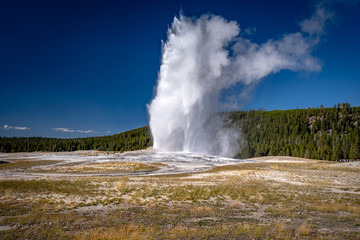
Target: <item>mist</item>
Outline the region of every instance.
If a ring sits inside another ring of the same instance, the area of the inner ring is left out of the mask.
[[[174,18],[172,25],[168,30],[167,39],[162,45],[162,60],[157,82],[156,95],[148,106],[150,118],[150,126],[153,138],[154,148],[163,151],[173,151],[194,152],[221,156],[232,157],[237,154],[242,140],[240,129],[230,123],[226,115],[221,113],[224,102],[220,100],[221,93],[238,85],[242,85],[245,92],[241,92],[234,96],[227,96],[225,103],[231,99],[238,99],[247,94],[246,91],[270,74],[274,74],[285,69],[293,71],[321,71],[321,62],[311,54],[320,41],[326,24],[334,15],[323,5],[318,3],[312,16],[300,22],[298,32],[283,35],[277,39],[271,39],[261,44],[255,43],[245,37],[238,23],[234,21],[229,21],[220,16],[208,14],[204,14],[198,18],[190,18],[181,14]]]

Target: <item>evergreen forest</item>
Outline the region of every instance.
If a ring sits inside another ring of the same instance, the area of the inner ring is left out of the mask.
[[[266,156],[291,156],[325,160],[360,159],[360,107],[352,107],[347,103],[335,105],[331,108],[322,107],[316,108],[266,111],[262,109],[245,111],[236,111],[224,113],[228,115],[232,122],[238,126],[242,136],[240,151],[236,157],[243,158]],[[49,151],[58,152],[62,151],[93,150],[114,151],[119,152],[143,149],[152,146],[152,141],[149,127],[144,127],[109,136],[67,139],[34,137],[0,137],[0,152],[20,152]]]
[[[360,107],[351,107],[349,103],[336,104],[333,108],[315,108],[288,110],[265,111],[261,109],[257,110],[230,112],[230,118],[241,128],[243,139],[240,152],[238,157],[243,158],[265,156],[290,156],[324,160],[360,159]]]
[[[89,150],[114,151],[121,152],[143,149],[152,146],[151,136],[149,126],[140,128],[109,136],[96,137],[78,138],[67,139],[35,137],[0,137],[0,152],[27,152],[42,151],[57,152],[66,151]]]

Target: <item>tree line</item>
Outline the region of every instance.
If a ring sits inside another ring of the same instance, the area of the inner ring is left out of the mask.
[[[238,126],[242,136],[241,148],[236,157],[243,158],[266,156],[291,156],[325,160],[360,159],[360,107],[352,107],[347,103],[334,105],[331,109],[325,107],[302,109],[266,111],[262,109],[245,111],[235,111],[226,113],[234,124]],[[98,150],[119,152],[143,149],[152,146],[152,139],[150,130],[148,126],[109,136],[68,139],[33,137],[0,137],[0,152],[19,152],[50,151],[54,152],[84,150]]]
[[[41,151],[58,152],[65,151],[88,150],[117,151],[119,152],[143,149],[152,146],[152,141],[149,126],[140,128],[109,136],[95,137],[64,139],[54,138],[32,137],[0,137],[0,152],[10,153],[13,152],[28,152]]]
[[[360,159],[360,107],[351,107],[349,103],[344,103],[335,105],[331,108],[312,108],[304,109],[265,111],[261,109],[257,110],[229,112],[229,115],[233,122],[238,125],[242,132],[243,141],[238,157],[243,158],[265,156],[290,156],[326,160],[355,159]]]

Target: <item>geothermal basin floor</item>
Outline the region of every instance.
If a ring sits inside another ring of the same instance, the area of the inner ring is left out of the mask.
[[[150,149],[133,152],[117,153],[90,151],[81,151],[66,153],[49,153],[45,152],[0,154],[0,239],[255,239],[360,239],[360,162],[343,163],[290,157],[264,157],[241,160],[187,153],[159,153]]]
[[[4,161],[10,163],[8,169],[4,169],[0,173],[0,179],[8,179],[21,177],[28,178],[34,178],[44,176],[60,177],[93,176],[143,176],[162,175],[200,172],[218,166],[248,162],[252,162],[255,160],[245,160],[191,153],[158,152],[151,149],[120,153],[112,153],[96,151],[87,151],[65,152],[58,153],[50,152],[16,153],[0,153],[0,161]],[[27,165],[25,172],[22,164]],[[13,167],[10,167],[12,163]]]

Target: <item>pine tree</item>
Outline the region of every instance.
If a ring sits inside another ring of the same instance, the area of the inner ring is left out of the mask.
[[[343,159],[344,156],[343,155],[342,145],[340,139],[339,139],[334,150],[334,153],[333,160],[338,160]]]
[[[358,141],[357,144],[355,141],[354,145],[353,143],[350,149],[349,158],[352,159],[359,159],[360,157],[360,149]]]

